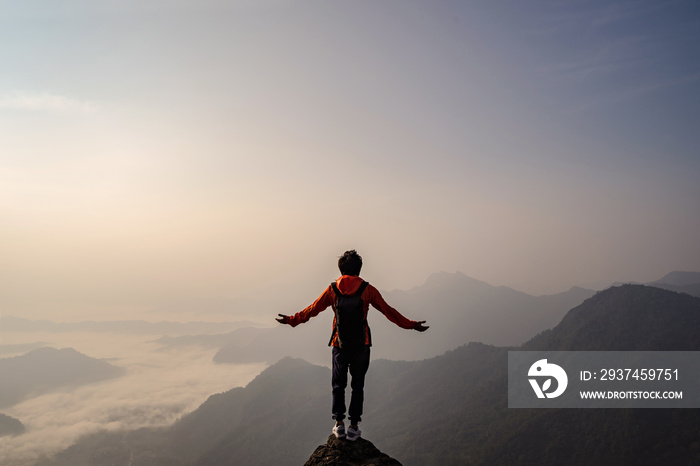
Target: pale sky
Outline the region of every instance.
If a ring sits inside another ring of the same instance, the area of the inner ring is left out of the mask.
[[[255,309],[257,299],[276,300],[289,314],[312,302],[337,274],[337,256],[354,247],[366,260],[362,276],[382,290],[418,286],[435,271],[460,272],[495,285],[505,285],[536,295],[619,281],[651,281],[673,270],[700,270],[700,4],[696,1],[298,1],[54,1],[8,0],[1,5],[0,30],[0,309],[2,314],[67,320],[81,314],[100,321],[108,309],[139,310],[178,300],[231,298]]]

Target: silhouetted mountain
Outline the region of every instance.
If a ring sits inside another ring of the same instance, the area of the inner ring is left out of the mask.
[[[660,279],[653,282],[649,283],[649,285],[655,285],[660,283],[672,285],[676,286],[680,286],[691,285],[700,283],[700,272],[673,271],[669,273]]]
[[[700,440],[697,429],[700,424],[700,411],[692,409],[513,409],[507,408],[507,355],[509,348],[472,343],[424,361],[373,361],[367,376],[363,433],[391,457],[400,458],[404,465],[486,465],[501,464],[554,465],[627,464],[631,465],[700,464]],[[118,464],[118,459],[131,458],[132,464],[150,463],[180,465],[268,464],[301,465],[318,442],[330,433],[330,370],[286,358],[263,372],[246,387],[213,396],[198,409],[167,429],[94,435],[60,454],[52,465],[84,464],[89,465]],[[651,287],[627,285],[602,291],[576,307],[555,328],[538,335],[520,348],[526,350],[700,350],[699,338],[691,333],[700,327],[700,298]]]
[[[19,435],[25,432],[25,427],[19,420],[1,413],[0,414],[0,437],[11,435]]]
[[[413,320],[427,320],[430,330],[424,333],[408,332],[395,326],[371,307],[368,319],[372,332],[374,357],[401,360],[412,360],[432,357],[471,341],[479,341],[491,344],[506,345],[521,344],[533,335],[557,324],[569,309],[593,295],[594,291],[575,287],[564,293],[536,297],[505,287],[496,287],[460,274],[439,273],[431,276],[424,285],[405,291],[395,291],[382,293],[388,303]],[[324,349],[331,332],[332,312],[330,308],[308,322],[293,329],[285,326],[259,331],[252,337],[244,338],[244,329],[221,348],[214,360],[223,363],[240,363],[277,360],[286,355],[302,358],[314,363],[327,364],[330,356]]]
[[[28,397],[50,392],[57,388],[67,386],[77,386],[102,380],[121,375],[123,370],[103,361],[91,358],[69,348],[62,349],[42,348],[30,352],[22,356],[0,359],[0,407],[10,406]]]
[[[318,447],[311,456],[304,466],[401,466],[401,463],[378,450],[373,444],[365,439],[361,438],[351,442],[344,439],[338,439],[332,434],[328,439],[327,443]]]
[[[507,349],[470,344],[438,358],[421,362],[397,376],[391,398],[392,410],[368,413],[366,429],[380,421],[373,439],[406,464],[533,464],[546,465],[569,464],[626,464],[645,465],[668,464],[700,464],[700,439],[697,435],[700,413],[692,409],[507,409]],[[695,333],[700,326],[700,299],[651,287],[628,285],[602,291],[575,308],[553,329],[537,336],[520,348],[524,350],[700,350],[700,341]],[[421,450],[416,449],[410,433],[421,431]],[[383,375],[369,371],[367,385],[380,384],[374,379]],[[390,426],[386,420],[402,419]],[[401,415],[405,411],[418,414],[409,416]],[[392,387],[382,386],[385,392]]]
[[[523,345],[523,349],[530,350],[577,350],[582,351],[603,349],[613,351],[679,351],[683,350],[692,351],[700,349],[700,314],[698,306],[699,299],[686,294],[673,292],[659,288],[640,285],[623,285],[608,289],[598,293],[569,312],[555,328],[542,333]]]
[[[522,344],[534,335],[557,324],[569,309],[581,303],[587,298],[593,295],[595,291],[574,287],[566,292],[553,295],[533,296],[504,286],[496,287],[458,273],[440,273],[432,275],[423,286],[406,291],[397,290],[383,294],[387,301],[402,312],[421,320],[427,320],[431,331],[408,338],[403,335],[396,335],[394,325],[384,319],[374,319],[375,324],[372,329],[375,340],[380,343],[386,338],[391,344],[377,352],[377,356],[392,359],[420,359],[437,355],[471,341],[502,346]],[[393,342],[405,339],[405,344]]]
[[[674,271],[655,281],[648,283],[648,285],[666,289],[674,291],[686,293],[700,298],[700,272],[690,272]]]

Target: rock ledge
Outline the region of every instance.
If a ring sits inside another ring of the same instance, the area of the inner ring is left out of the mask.
[[[334,435],[330,435],[326,444],[318,446],[304,466],[401,466],[401,463],[378,450],[372,443],[362,438],[360,438],[353,442],[343,439],[337,439]]]

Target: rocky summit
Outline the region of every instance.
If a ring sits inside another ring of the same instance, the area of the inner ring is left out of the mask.
[[[378,450],[372,443],[362,438],[360,438],[353,442],[345,439],[338,439],[332,434],[325,445],[320,445],[313,453],[304,466],[401,466],[401,463]]]

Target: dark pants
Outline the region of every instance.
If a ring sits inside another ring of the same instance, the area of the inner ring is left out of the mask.
[[[350,353],[337,347],[333,347],[332,352],[332,408],[333,420],[342,421],[345,417],[346,408],[345,399],[345,391],[347,384],[348,368],[351,376],[351,387],[352,391],[349,409],[349,416],[351,424],[355,425],[360,422],[363,409],[365,375],[368,369],[370,360],[370,347],[365,345],[364,349],[354,353]]]

